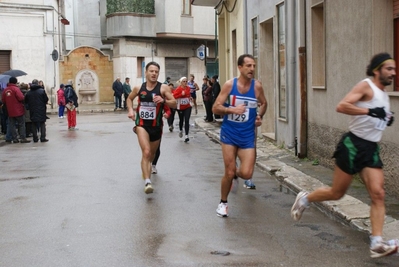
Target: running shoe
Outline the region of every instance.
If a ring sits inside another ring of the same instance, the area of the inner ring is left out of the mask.
[[[256,189],[256,187],[254,183],[253,184],[252,179],[248,179],[250,180],[245,180],[243,186],[244,188],[251,189]]]
[[[179,131],[179,136],[181,139],[183,135],[182,131]]]
[[[147,183],[145,186],[144,192],[147,194],[153,193],[154,190],[151,184],[152,183]]]
[[[307,207],[301,202],[303,202],[302,199],[308,195],[308,193],[303,191],[302,191],[298,193],[295,201],[292,207],[291,212],[291,216],[295,221],[299,221],[301,218],[302,214]]]
[[[174,127],[172,126],[174,125],[170,125],[169,127],[169,131],[172,132],[173,132]]]
[[[220,217],[228,217],[228,204],[226,203],[220,203],[217,208],[216,211],[217,215]]]
[[[380,241],[372,247],[370,247],[370,254],[371,258],[377,258],[391,255],[397,252],[398,248],[397,244],[388,244],[387,242],[381,241]]]
[[[185,143],[189,142],[189,138],[186,134],[184,142],[187,142]]]
[[[230,190],[231,193],[236,193],[238,189],[239,183],[238,178],[239,177],[235,176],[232,181],[231,187]]]
[[[152,174],[157,174],[157,172],[156,165],[152,165],[151,170]]]

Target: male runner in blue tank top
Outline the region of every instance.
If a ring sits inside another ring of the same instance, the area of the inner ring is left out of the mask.
[[[212,110],[214,114],[218,114],[224,116],[220,134],[220,140],[222,144],[222,151],[225,169],[224,175],[221,181],[221,199],[216,211],[218,216],[223,217],[228,217],[228,208],[227,199],[233,182],[238,182],[236,178],[237,176],[246,180],[251,179],[254,169],[256,157],[256,127],[261,125],[263,116],[267,108],[267,101],[265,97],[262,85],[259,81],[254,80],[255,66],[255,61],[253,55],[245,54],[239,57],[237,63],[240,74],[238,78],[231,79],[222,86],[221,91],[214,104]],[[236,167],[236,160],[237,156],[240,161],[240,167]]]
[[[382,234],[385,217],[384,188],[384,177],[382,167],[383,165],[379,155],[379,148],[378,143],[381,139],[383,130],[393,122],[393,117],[390,108],[389,97],[384,87],[391,84],[396,74],[396,63],[388,53],[379,53],[372,58],[366,72],[369,77],[359,82],[338,104],[336,110],[341,113],[351,115],[351,120],[349,124],[349,132],[344,134],[338,144],[334,153],[335,163],[332,186],[318,189],[310,193],[303,191],[298,194],[291,210],[291,215],[294,220],[300,220],[302,214],[311,202],[319,202],[331,200],[337,200],[343,197],[352,181],[354,174],[359,173],[363,180],[369,193],[371,200],[370,218],[371,224],[370,249],[370,257],[376,258],[394,254],[397,250],[397,241],[393,240],[386,242],[382,240]]]
[[[171,108],[176,108],[176,101],[174,98],[168,85],[159,83],[158,79],[160,67],[158,63],[154,62],[149,62],[146,66],[145,74],[146,78],[146,82],[141,85],[135,86],[130,94],[129,94],[127,103],[128,111],[128,117],[135,121],[136,125],[135,129],[142,152],[141,168],[142,170],[142,177],[145,181],[145,186],[144,191],[146,194],[153,193],[153,189],[150,178],[151,178],[151,163],[154,158],[157,149],[161,141],[163,124],[162,117],[163,105],[167,105]],[[135,114],[133,107],[133,101],[136,97],[138,95],[138,106]]]

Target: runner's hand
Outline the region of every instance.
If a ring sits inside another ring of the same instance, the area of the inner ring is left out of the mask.
[[[244,104],[240,104],[242,105],[239,105],[233,108],[234,114],[243,114],[246,110],[246,106]]]
[[[381,118],[379,119],[385,120],[386,114],[385,109],[384,111],[384,107],[376,107],[378,108],[369,109],[369,111],[367,115],[371,116],[372,117]]]
[[[135,112],[133,111],[129,111],[128,116],[128,118],[132,119],[134,122],[135,118]]]

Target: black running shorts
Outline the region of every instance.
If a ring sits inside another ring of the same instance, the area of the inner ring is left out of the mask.
[[[149,135],[150,141],[151,142],[157,141],[157,140],[161,139],[162,135],[162,127],[158,126],[139,126],[146,130]]]
[[[333,156],[335,160],[337,166],[346,173],[351,174],[355,174],[361,171],[364,167],[377,168],[382,168],[383,164],[380,158],[379,153],[380,148],[376,142],[368,141],[358,137],[352,133],[348,132],[343,135],[337,146]]]

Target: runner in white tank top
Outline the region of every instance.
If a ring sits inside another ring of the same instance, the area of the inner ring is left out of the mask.
[[[383,241],[382,236],[385,215],[384,192],[384,177],[382,169],[383,164],[379,156],[379,147],[377,142],[381,140],[382,131],[393,123],[393,117],[390,111],[389,99],[384,87],[391,84],[396,74],[396,63],[388,53],[379,53],[372,58],[367,69],[367,75],[371,77],[361,81],[340,101],[337,107],[338,112],[352,116],[349,127],[349,132],[343,135],[334,153],[335,165],[332,186],[318,189],[310,193],[302,191],[297,196],[291,210],[291,215],[294,220],[299,220],[303,212],[311,202],[319,202],[339,199],[343,197],[349,186],[355,173],[360,173],[372,201],[370,213],[371,228],[370,245],[370,257],[375,258],[382,257],[396,253],[398,249],[396,240]]]

